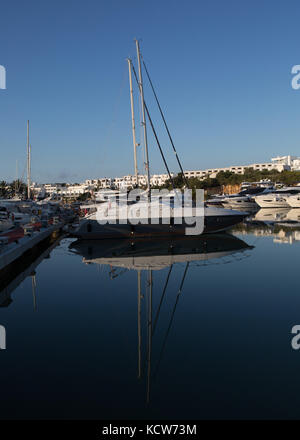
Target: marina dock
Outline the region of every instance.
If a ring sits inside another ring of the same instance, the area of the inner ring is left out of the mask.
[[[9,270],[3,270],[4,274],[1,281],[0,294],[0,307],[6,307],[10,305],[12,301],[11,294],[28,276],[34,277],[38,266],[44,259],[49,258],[52,251],[60,242],[65,235],[61,234],[52,233],[49,237],[43,240],[31,250],[30,258],[26,258],[26,256],[18,258],[15,262],[9,265]]]
[[[64,222],[59,222],[59,223],[49,226],[46,228],[42,228],[38,231],[34,231],[29,235],[25,235],[21,238],[17,238],[16,241],[0,246],[0,272],[6,268],[17,260],[22,257],[26,254],[31,252],[33,248],[58,231],[61,230],[64,225]]]

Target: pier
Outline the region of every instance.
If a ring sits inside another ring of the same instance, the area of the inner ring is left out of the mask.
[[[31,252],[33,248],[43,241],[48,238],[53,234],[62,229],[64,222],[59,222],[59,223],[49,226],[38,231],[34,231],[29,235],[25,235],[20,238],[17,237],[15,241],[4,245],[0,247],[0,275],[2,271],[20,258]],[[7,239],[3,235],[2,239]]]

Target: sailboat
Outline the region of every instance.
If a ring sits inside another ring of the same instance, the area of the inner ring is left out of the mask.
[[[154,196],[150,186],[150,172],[146,120],[146,113],[167,171],[172,182],[173,180],[163,153],[144,98],[144,94],[141,59],[139,43],[136,39],[136,45],[138,65],[138,77],[135,71],[132,61],[128,60],[130,89],[132,125],[134,149],[134,159],[136,179],[138,183],[138,177],[136,151],[137,143],[135,137],[135,124],[132,93],[132,70],[138,85],[141,104],[142,126],[143,130],[145,163],[147,182],[147,191],[139,193],[139,200],[127,200],[127,197],[107,198],[106,202],[89,206],[91,211],[80,222],[78,229],[74,232],[74,236],[85,239],[122,238],[135,237],[154,237],[180,235],[186,235],[188,228],[190,234],[196,235],[207,233],[223,231],[242,221],[249,214],[233,210],[205,206],[203,202],[195,206],[193,202],[173,186],[174,193],[169,198],[163,200]],[[157,102],[177,160],[184,177],[183,170],[176,151],[151,81],[146,70],[149,80]],[[192,233],[190,225],[195,224],[196,229]],[[183,205],[189,209],[188,214],[182,209]]]

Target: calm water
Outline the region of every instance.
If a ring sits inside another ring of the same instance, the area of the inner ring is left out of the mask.
[[[75,239],[63,239],[36,268],[32,267],[24,280],[19,276],[20,285],[9,286],[1,294],[5,305],[0,310],[0,324],[7,328],[7,350],[0,350],[1,370],[0,418],[78,418],[83,419],[126,418],[192,418],[196,419],[235,418],[300,418],[300,352],[291,348],[291,328],[300,322],[300,298],[299,279],[300,231],[289,228],[257,225],[238,229],[232,233],[242,241],[224,236],[200,242],[167,243],[123,245],[93,243],[69,246]]]

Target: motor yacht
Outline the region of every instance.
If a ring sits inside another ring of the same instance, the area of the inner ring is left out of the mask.
[[[293,195],[300,195],[300,186],[296,187],[284,187],[268,194],[259,195],[254,197],[256,203],[262,208],[289,208],[291,207],[288,202],[288,198]]]
[[[240,208],[253,210],[251,209],[259,208],[254,198],[256,195],[263,194],[268,194],[272,191],[269,187],[267,188],[264,186],[258,186],[256,187],[247,187],[239,192],[234,194],[228,195],[224,195],[216,196],[212,199],[208,199],[206,203],[209,206],[222,206],[226,208],[238,209]]]
[[[205,207],[190,207],[190,215],[184,215],[182,206],[172,206],[159,200],[153,201],[139,202],[136,207],[132,204],[125,203],[120,205],[115,202],[105,202],[99,206],[95,205],[95,211],[88,214],[81,220],[78,228],[73,235],[80,238],[89,239],[119,238],[176,235],[188,235],[187,228],[195,228],[195,232],[190,231],[190,234],[212,233],[223,231],[242,221],[248,216],[248,213],[223,208]],[[201,225],[201,230],[197,233],[197,225]]]
[[[238,209],[247,209],[251,210],[259,208],[258,207],[255,201],[252,197],[248,196],[243,196],[239,197],[235,197],[226,199],[224,199],[222,203],[225,208]]]
[[[296,195],[290,195],[286,200],[288,204],[291,208],[300,208],[300,194]]]

